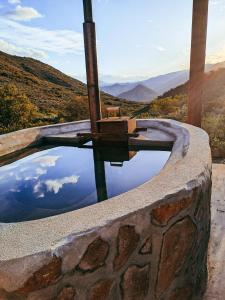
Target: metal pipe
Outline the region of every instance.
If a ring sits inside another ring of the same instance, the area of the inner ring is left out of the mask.
[[[207,29],[208,17],[208,6],[209,0],[193,0],[193,9],[192,32],[191,54],[190,67],[189,94],[188,97],[188,122],[193,125],[201,127],[202,115],[202,97],[204,78],[205,65],[206,53]]]
[[[88,90],[89,106],[92,133],[98,133],[97,121],[101,119],[101,113],[100,94],[99,85],[98,72],[97,55],[96,42],[96,38],[95,23],[93,22],[92,9],[92,0],[83,0],[84,14],[84,19],[85,21],[83,25],[84,35],[85,53],[86,63],[87,85]]]

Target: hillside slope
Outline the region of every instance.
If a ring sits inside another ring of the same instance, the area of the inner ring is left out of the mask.
[[[203,90],[203,106],[202,127],[209,135],[214,159],[225,159],[225,68],[216,69],[205,74],[205,80]],[[168,91],[145,107],[141,112],[144,112],[138,117],[152,118],[150,117],[159,118],[171,118],[180,121],[187,122],[187,96],[189,83],[187,81],[186,83]]]
[[[132,101],[145,102],[149,103],[150,102],[159,95],[153,90],[143,85],[140,84],[128,91],[120,94],[119,97],[125,99]]]
[[[41,113],[45,114],[60,115],[64,117],[66,121],[70,120],[70,114],[73,120],[88,118],[88,101],[86,85],[83,83],[73,78],[66,75],[52,67],[37,60],[30,58],[14,56],[1,52],[0,53],[0,86],[3,86],[7,84],[13,84],[22,92],[26,94],[29,98],[38,108]],[[134,111],[142,107],[138,104],[126,102],[107,94],[102,93],[102,98],[103,110],[105,105],[109,106],[114,105],[121,105],[122,112],[129,115]]]
[[[225,115],[225,68],[220,68],[205,74],[205,80],[203,90],[203,96],[204,112],[212,113],[213,112],[223,115]],[[179,95],[187,95],[188,91],[189,81],[184,84],[179,86],[174,89],[172,89],[161,96],[158,98],[161,99],[171,97],[175,97]]]

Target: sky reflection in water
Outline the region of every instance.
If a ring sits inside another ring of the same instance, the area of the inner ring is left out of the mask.
[[[98,202],[97,197],[95,178],[95,170],[92,149],[83,149],[72,147],[58,147],[47,150],[41,151],[0,168],[0,222],[17,222],[42,218],[78,209],[87,206],[92,205]],[[118,195],[138,186],[147,181],[158,173],[163,167],[170,156],[170,152],[162,151],[140,151],[129,161],[125,161],[122,167],[111,166],[109,162],[105,162],[105,174],[108,198]]]

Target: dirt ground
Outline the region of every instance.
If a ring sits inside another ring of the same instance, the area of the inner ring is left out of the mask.
[[[213,182],[212,193],[211,216],[211,235],[209,247],[208,265],[209,269],[209,275],[208,288],[205,295],[204,300],[225,300],[225,164],[213,164]]]

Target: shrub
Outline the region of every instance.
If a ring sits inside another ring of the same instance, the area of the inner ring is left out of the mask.
[[[26,95],[25,95],[18,90],[16,86],[12,85],[8,85],[0,88],[0,129],[1,133],[7,132],[20,129],[31,126],[32,122],[32,119],[35,115],[37,110],[35,105],[30,102]]]

